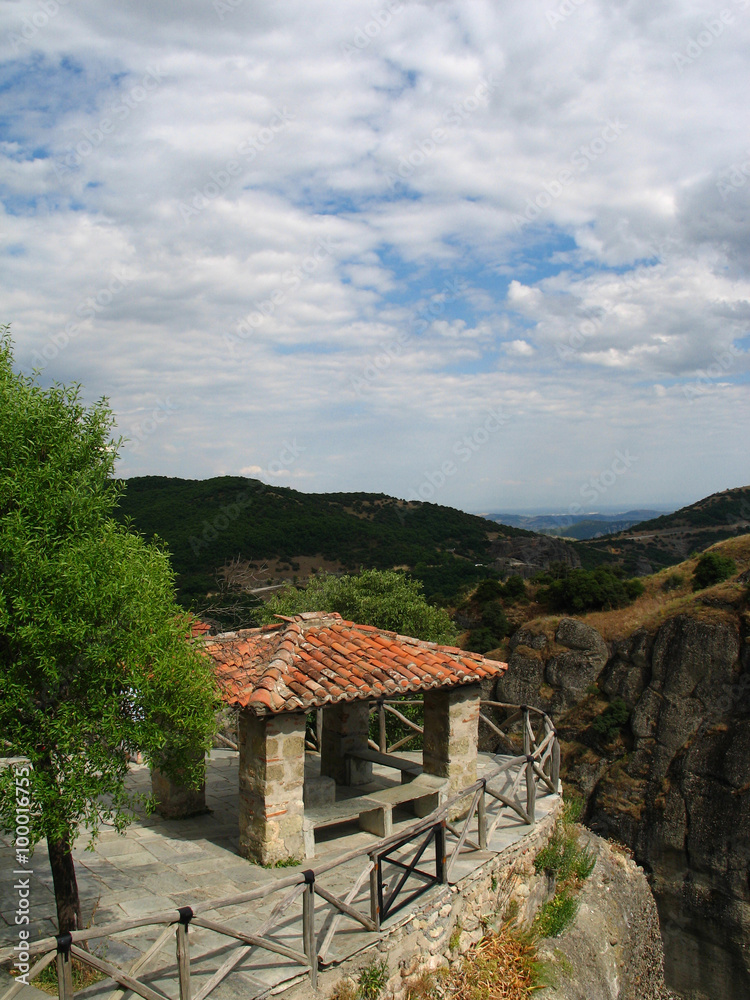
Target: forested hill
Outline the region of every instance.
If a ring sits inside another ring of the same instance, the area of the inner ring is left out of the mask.
[[[721,540],[745,533],[750,529],[750,485],[716,493],[672,513],[641,522],[620,533],[580,543],[583,547],[603,555],[616,555],[627,572],[648,573],[683,560],[692,552],[701,551]]]
[[[407,502],[381,494],[350,493],[308,494],[239,477],[223,477],[200,481],[151,476],[128,479],[119,512],[147,537],[158,536],[169,545],[182,601],[200,600],[217,589],[217,572],[231,561],[245,571],[245,583],[259,587],[297,578],[301,581],[314,569],[357,571],[361,568],[407,568],[423,582],[428,596],[450,600],[465,585],[496,574],[489,570],[491,544],[498,539],[533,535],[527,531],[498,524],[457,510],[429,503]]]
[[[631,528],[628,533],[634,534],[646,531],[691,528],[731,527],[735,525],[747,525],[750,520],[750,485],[719,492],[711,495],[672,513],[641,522]]]

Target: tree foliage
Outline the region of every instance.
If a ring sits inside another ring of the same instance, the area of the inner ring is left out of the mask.
[[[167,553],[156,544],[150,544],[111,517],[121,492],[112,479],[118,444],[110,438],[114,419],[104,400],[85,408],[78,386],[46,388],[13,371],[12,348],[7,328],[0,330],[0,725],[8,755],[24,758],[31,764],[29,793],[32,801],[31,843],[47,838],[57,891],[65,880],[55,861],[72,873],[71,844],[83,827],[94,837],[103,819],[122,829],[131,818],[133,803],[125,786],[129,756],[140,751],[149,763],[195,782],[201,777],[195,749],[208,746],[215,725],[216,695],[210,664],[187,642],[188,624],[174,600],[173,577]],[[15,813],[14,772],[10,767],[0,774],[0,823],[11,832]],[[57,898],[61,929],[76,920],[77,889],[72,899]]]
[[[693,573],[693,590],[699,590],[723,581],[737,572],[736,564],[733,559],[715,552],[707,552],[700,557]]]
[[[240,477],[222,477],[199,481],[150,476],[130,479],[120,507],[122,517],[129,516],[147,537],[158,536],[168,541],[183,605],[201,607],[208,593],[216,590],[215,571],[240,555],[251,562],[277,561],[291,565],[299,557],[336,561],[345,572],[355,574],[359,568],[382,569],[409,565],[413,577],[422,581],[426,597],[450,603],[456,595],[493,572],[484,564],[492,561],[490,536],[517,537],[532,534],[434,503],[408,503],[380,494],[351,493],[309,494]]]
[[[270,599],[259,614],[263,622],[274,622],[276,614],[293,615],[308,611],[338,612],[344,619],[439,643],[453,643],[456,637],[456,632],[450,617],[445,610],[431,606],[425,599],[421,583],[393,570],[365,570],[357,575],[336,576],[329,574],[322,574],[311,579],[306,588],[291,588]]]
[[[574,569],[561,579],[554,580],[546,587],[540,590],[537,596],[552,611],[560,611],[572,613],[580,613],[591,610],[608,610],[622,607],[630,603],[643,593],[643,585],[638,579],[624,580],[607,567],[601,566],[594,570]]]

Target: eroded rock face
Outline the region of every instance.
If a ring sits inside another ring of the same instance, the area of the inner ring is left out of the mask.
[[[539,1000],[670,1000],[674,996],[664,986],[662,944],[656,905],[643,870],[627,857],[596,836],[590,834],[587,846],[596,856],[596,865],[590,878],[584,883],[580,898],[580,908],[575,922],[558,938],[540,942],[540,958],[549,962],[556,974],[555,986],[538,992]]]
[[[563,752],[564,773],[587,798],[586,820],[594,830],[631,846],[637,859],[651,874],[663,929],[667,983],[690,1000],[744,1000],[750,997],[750,623],[738,607],[731,613],[675,616],[650,633],[641,628],[609,648],[595,630],[570,618],[559,622],[554,634],[546,621],[532,623],[513,637],[509,672],[498,684],[498,700],[528,703],[547,709],[570,742]],[[592,746],[583,729],[574,731],[583,698],[594,681],[609,698],[622,698],[632,710],[627,735],[633,750],[616,760]]]
[[[559,692],[556,709],[572,705],[583,697],[587,689],[600,675],[608,660],[608,649],[606,643],[595,629],[575,619],[561,619],[555,633],[555,640],[558,646],[563,647],[563,651],[549,659],[546,665],[545,674],[548,684]]]
[[[553,562],[562,562],[574,569],[580,566],[580,560],[576,551],[572,545],[559,539],[542,535],[498,539],[492,543],[491,554],[494,567],[502,572],[515,573],[527,578],[542,569],[547,569]]]
[[[614,650],[599,680],[600,689],[611,698],[619,697],[632,708],[640,698],[644,691],[651,674],[650,661],[652,638],[645,629],[640,629],[625,639],[614,644]]]
[[[576,619],[566,618],[560,620],[554,632],[539,627],[519,629],[510,640],[509,670],[496,684],[496,700],[519,704],[527,703],[550,712],[558,714],[576,703],[601,673],[608,660],[608,647],[596,630]]]

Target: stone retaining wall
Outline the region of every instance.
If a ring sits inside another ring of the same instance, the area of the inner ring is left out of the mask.
[[[406,990],[423,972],[445,967],[467,951],[483,937],[486,927],[499,920],[513,902],[517,904],[519,920],[529,924],[538,909],[553,893],[554,887],[549,885],[546,876],[536,874],[533,861],[538,853],[548,842],[562,808],[561,800],[527,834],[453,885],[445,885],[431,891],[416,909],[383,931],[379,942],[350,960],[320,975],[318,996],[328,997],[338,981],[349,976],[356,979],[357,971],[374,960],[387,959],[390,976],[380,1000],[403,1000]],[[290,1000],[312,995],[308,987],[301,985],[288,996]]]

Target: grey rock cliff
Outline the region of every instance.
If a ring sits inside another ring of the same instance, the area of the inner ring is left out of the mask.
[[[643,870],[621,852],[599,837],[584,834],[580,839],[597,857],[595,869],[584,885],[580,897],[580,908],[574,923],[559,938],[548,939],[540,944],[539,958],[548,962],[553,973],[554,985],[538,992],[539,1000],[668,1000],[673,996],[664,985],[662,944],[656,905]]]
[[[691,1000],[748,1000],[750,996],[750,622],[741,600],[733,607],[698,605],[648,631],[642,628],[608,647],[591,626],[569,620],[532,622],[512,638],[508,674],[497,684],[496,700],[532,703],[549,711],[568,743],[564,753],[564,776],[586,799],[586,822],[596,831],[628,845],[650,875],[662,923],[667,984]],[[587,731],[585,692],[594,681],[609,698],[622,698],[632,711],[620,750],[598,747]]]

